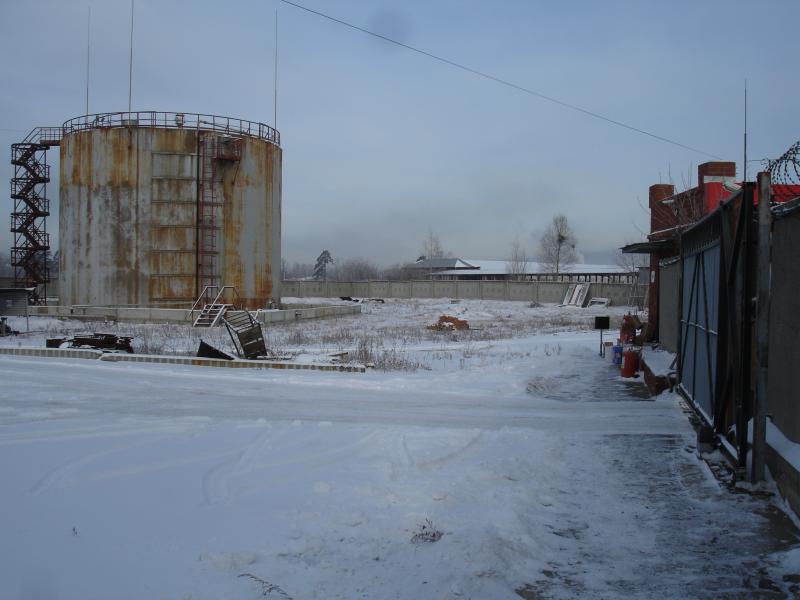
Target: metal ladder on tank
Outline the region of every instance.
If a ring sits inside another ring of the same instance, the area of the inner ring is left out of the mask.
[[[198,181],[198,213],[197,218],[198,234],[197,267],[198,287],[207,287],[217,286],[219,277],[218,264],[218,231],[217,216],[218,210],[222,205],[218,198],[216,181],[217,175],[217,134],[206,132],[200,132],[199,151],[200,171]]]
[[[199,131],[198,150],[199,172],[198,177],[197,236],[197,289],[212,286],[218,286],[220,278],[219,263],[219,243],[218,238],[221,228],[219,224],[223,217],[220,213],[223,205],[222,197],[218,194],[218,168],[240,161],[242,156],[242,139],[220,136],[214,132]]]

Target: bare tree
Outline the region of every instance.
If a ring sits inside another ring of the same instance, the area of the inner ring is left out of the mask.
[[[285,279],[290,280],[298,280],[307,279],[313,276],[314,270],[314,264],[310,263],[304,263],[294,262],[290,267],[287,263],[285,274],[286,272]]]
[[[429,228],[428,234],[423,243],[422,257],[427,259],[438,258],[444,258],[446,254],[437,235]]]
[[[577,241],[566,216],[560,214],[555,216],[540,240],[540,251],[539,258],[545,269],[549,272],[558,274],[566,267],[576,262],[577,258],[576,246]]]
[[[341,261],[337,265],[332,278],[341,281],[366,281],[378,278],[378,266],[366,259],[357,257]]]
[[[511,254],[506,264],[506,270],[513,280],[523,280],[528,268],[528,257],[525,249],[517,237],[511,244]]]
[[[385,267],[380,274],[383,279],[395,281],[413,279],[415,275],[413,271],[408,264],[403,264],[397,263]]]
[[[638,273],[638,268],[649,266],[649,254],[639,254],[625,253],[619,250],[615,261],[618,266],[625,269],[626,273]],[[626,245],[632,242],[626,241]]]
[[[289,264],[287,259],[282,257],[280,265],[281,275],[281,279],[284,280],[288,279],[289,275]]]

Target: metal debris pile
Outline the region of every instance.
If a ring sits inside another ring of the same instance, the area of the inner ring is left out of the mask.
[[[133,338],[129,337],[106,333],[94,333],[92,334],[80,334],[66,338],[48,338],[46,341],[46,348],[53,348],[94,349],[112,352],[123,352],[134,353],[131,343]]]

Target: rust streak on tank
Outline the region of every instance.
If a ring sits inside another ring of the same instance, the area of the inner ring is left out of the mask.
[[[61,290],[65,304],[189,305],[195,292],[195,258],[197,135],[194,129],[147,127],[97,127],[67,132],[62,143],[61,202],[60,231],[62,242]],[[222,154],[217,162],[217,197],[222,203],[218,217],[219,284],[235,286],[248,308],[264,308],[274,291],[273,266],[280,263],[280,148],[264,140],[242,137],[240,156]]]

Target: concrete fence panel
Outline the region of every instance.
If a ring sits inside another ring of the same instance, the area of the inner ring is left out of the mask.
[[[433,289],[432,298],[457,298],[457,287],[455,281],[435,281],[433,284]]]
[[[310,281],[294,281],[290,282],[282,283],[282,292],[285,297],[325,297],[327,292],[322,282]]]
[[[281,289],[282,293],[285,297],[299,297],[299,282],[291,281],[284,281],[281,285]]]
[[[411,296],[414,298],[433,298],[433,281],[411,281]]]
[[[570,284],[565,282],[477,281],[440,280],[429,281],[418,280],[414,281],[329,282],[287,282],[283,284],[287,297],[328,297],[335,298],[345,296],[391,298],[443,298],[482,299],[553,303],[561,303]],[[592,297],[602,297],[611,299],[612,305],[627,305],[630,291],[629,283],[591,283],[586,302]]]
[[[361,298],[370,296],[370,286],[369,282],[354,282],[351,284],[352,288],[352,292],[350,296],[360,297]]]
[[[386,297],[397,298],[412,298],[412,287],[411,282],[407,281],[399,282],[401,281],[394,281],[389,283],[389,292]]]
[[[332,297],[336,298],[346,296],[354,296],[352,284],[347,282],[326,282],[327,292],[323,297]]]
[[[376,298],[381,298],[390,297],[390,286],[389,282],[385,281],[373,281],[369,283],[369,297]]]
[[[521,301],[529,301],[533,300],[536,291],[534,287],[536,284],[532,282],[509,281],[508,284],[508,300]]]
[[[481,293],[482,299],[499,300],[506,300],[507,298],[506,293],[507,291],[505,282],[488,281],[484,281],[480,283],[482,288]]]
[[[456,287],[456,297],[464,299],[480,299],[481,295],[480,286],[480,281],[455,281]]]
[[[563,282],[538,282],[538,294],[537,301],[547,303],[559,303],[563,302],[566,291],[570,284]]]

